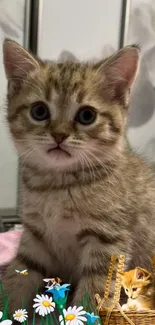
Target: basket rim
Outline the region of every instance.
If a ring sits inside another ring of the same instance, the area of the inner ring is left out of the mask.
[[[148,316],[152,315],[150,316],[155,317],[155,310],[145,310],[141,311],[123,311],[125,314],[126,315],[130,317],[132,317],[130,316],[134,317]],[[112,310],[111,315],[115,315],[113,314],[120,316],[118,317],[123,317],[118,309],[113,309],[113,312]],[[104,310],[100,310],[99,313],[99,315],[106,315],[108,310],[109,310],[108,308]]]

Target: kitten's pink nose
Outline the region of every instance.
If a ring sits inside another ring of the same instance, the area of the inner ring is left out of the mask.
[[[62,133],[55,133],[51,135],[54,137],[54,138],[57,144],[59,144],[63,142],[68,136],[66,134]]]

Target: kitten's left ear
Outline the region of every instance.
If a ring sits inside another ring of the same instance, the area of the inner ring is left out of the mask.
[[[143,279],[147,280],[152,276],[151,273],[144,269],[139,267],[138,266],[135,270],[135,275],[136,279],[141,280],[145,280]]]
[[[3,57],[4,65],[6,76],[9,81],[14,81],[14,83],[18,83],[24,79],[31,71],[40,67],[39,64],[35,58],[20,45],[16,42],[12,40],[6,38],[3,44]]]
[[[131,87],[136,76],[138,68],[140,50],[138,46],[127,46],[119,51],[118,53],[112,56],[104,62],[103,63],[100,68],[102,70],[103,78],[103,86],[107,91],[112,99],[117,100],[121,99]]]

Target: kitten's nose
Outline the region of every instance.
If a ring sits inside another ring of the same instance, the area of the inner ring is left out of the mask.
[[[64,133],[55,133],[51,135],[54,137],[54,138],[57,144],[59,144],[63,142],[63,141],[69,136]]]

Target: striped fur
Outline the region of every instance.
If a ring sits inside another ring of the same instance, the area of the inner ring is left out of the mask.
[[[127,149],[125,138],[128,102],[130,89],[136,73],[138,64],[138,49],[134,47],[127,47],[114,56],[98,64],[70,62],[43,62],[33,57],[13,41],[7,40],[4,44],[4,63],[7,77],[9,81],[8,94],[8,106],[7,115],[11,133],[18,151],[21,156],[21,174],[23,185],[23,213],[22,218],[25,229],[16,258],[9,267],[3,280],[6,294],[12,287],[11,306],[12,310],[20,307],[22,294],[30,300],[35,294],[36,286],[43,286],[42,278],[59,276],[65,282],[71,282],[74,293],[74,303],[78,304],[87,290],[93,307],[95,292],[103,294],[105,281],[108,270],[108,263],[112,254],[126,254],[126,267],[140,265],[148,268],[155,245],[155,186],[150,169],[142,159]],[[90,105],[97,111],[97,118],[95,122],[88,126],[79,125],[75,120],[76,112],[84,105]],[[64,155],[59,158],[47,154],[47,148],[53,142],[54,134],[64,134],[67,139],[64,144],[69,156]],[[49,119],[38,123],[31,118],[30,114],[31,104],[40,101],[47,104],[51,115]],[[15,269],[28,269],[29,277],[17,277]]]

